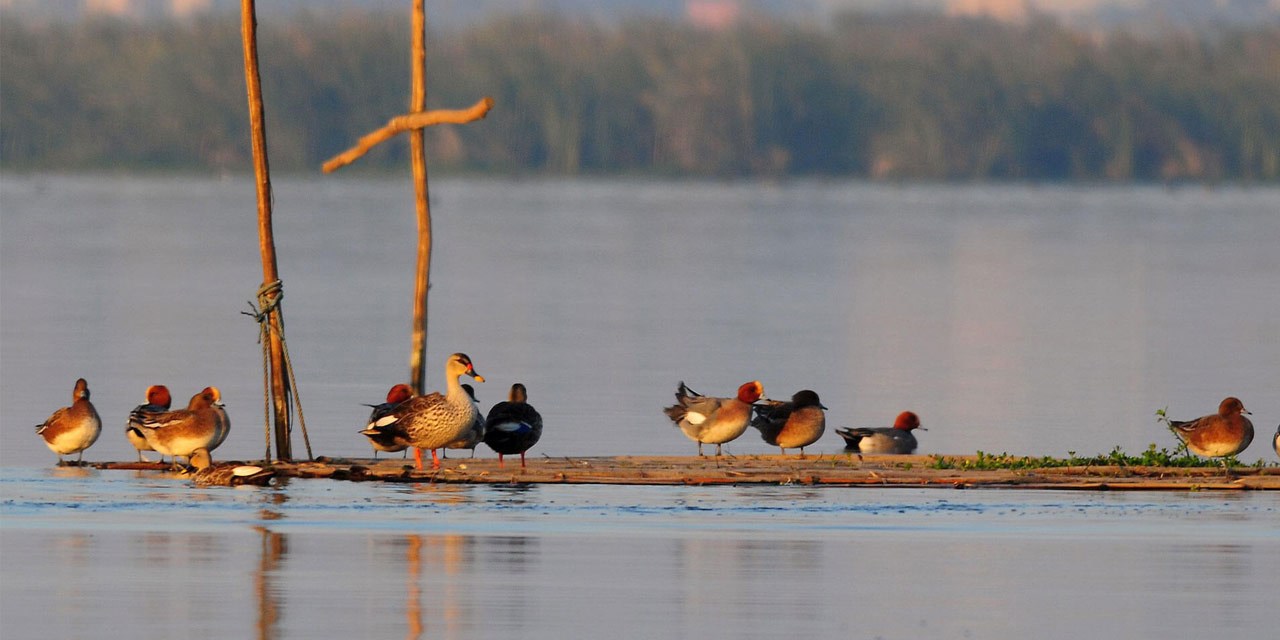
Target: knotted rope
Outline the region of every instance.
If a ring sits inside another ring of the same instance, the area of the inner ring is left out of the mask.
[[[264,418],[266,449],[265,460],[271,460],[270,389],[270,346],[269,335],[273,328],[270,321],[270,314],[278,311],[283,295],[282,281],[277,280],[262,285],[257,292],[257,307],[252,301],[248,302],[251,311],[240,313],[254,318],[259,324],[260,330],[258,342],[262,345],[263,353],[264,406]],[[300,425],[309,460],[314,460],[306,429],[300,397],[284,334],[283,315],[279,319],[279,337],[284,359],[284,368],[288,375],[289,383],[297,410]]]

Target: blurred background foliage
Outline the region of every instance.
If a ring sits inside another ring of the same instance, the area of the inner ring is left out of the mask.
[[[823,176],[919,180],[1270,181],[1280,180],[1280,28],[1273,24],[1143,36],[1077,31],[1045,17],[1018,24],[932,14],[849,15],[821,27],[758,17],[715,31],[654,17],[604,23],[559,15],[504,15],[428,35],[428,100],[430,107],[462,108],[489,94],[497,105],[481,124],[430,128],[428,153],[433,170],[544,175]],[[251,169],[238,17],[211,15],[183,22],[110,20],[46,21],[0,18],[0,166],[8,170],[132,170],[247,171]],[[407,107],[409,22],[400,11],[298,15],[259,23],[271,164],[275,170],[309,172]],[[407,170],[402,140],[373,150],[358,170]]]

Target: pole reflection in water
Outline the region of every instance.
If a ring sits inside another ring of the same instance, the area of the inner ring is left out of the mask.
[[[269,640],[276,637],[277,627],[280,617],[280,609],[277,592],[272,579],[279,570],[287,551],[287,540],[285,535],[260,526],[255,528],[261,535],[260,559],[258,567],[254,574],[255,592],[258,604],[257,636],[261,640]]]
[[[410,640],[420,638],[423,631],[422,616],[420,603],[421,597],[421,591],[419,583],[421,570],[421,556],[422,538],[417,535],[408,535],[407,558],[406,564],[408,577],[407,586],[406,618],[408,631],[406,637]]]
[[[268,640],[277,637],[278,625],[280,618],[280,606],[278,589],[274,585],[273,578],[280,573],[284,559],[288,551],[287,537],[282,533],[272,531],[264,526],[256,526],[252,528],[261,534],[259,562],[254,574],[255,593],[258,605],[257,636],[260,640]],[[287,478],[278,478],[275,490],[262,493],[266,506],[259,510],[259,520],[265,522],[277,521],[284,517],[280,509],[288,502],[288,494],[283,490],[287,483]]]
[[[376,545],[387,542],[397,547],[403,544],[403,553],[405,572],[405,637],[411,640],[425,637],[440,638],[464,638],[463,628],[474,622],[467,620],[468,610],[463,604],[466,594],[465,586],[472,561],[474,537],[464,535],[432,535],[410,534],[401,538],[388,540],[379,538],[371,540]]]

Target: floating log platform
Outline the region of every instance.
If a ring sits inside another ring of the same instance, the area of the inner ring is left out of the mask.
[[[1227,476],[1220,467],[1081,466],[1028,469],[934,469],[935,456],[863,455],[834,454],[800,457],[774,455],[723,457],[625,457],[531,458],[522,470],[518,460],[508,459],[503,469],[494,458],[448,458],[436,469],[414,470],[412,461],[400,458],[364,459],[319,458],[312,462],[271,463],[280,477],[411,483],[693,485],[806,485],[811,486],[1125,490],[1145,491],[1160,490],[1280,490],[1280,467],[1236,467]],[[167,470],[161,463],[108,463],[85,463],[100,469]],[[961,467],[974,456],[946,456],[947,460]]]

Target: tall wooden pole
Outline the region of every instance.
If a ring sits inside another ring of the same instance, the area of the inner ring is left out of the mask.
[[[427,308],[431,246],[431,226],[424,130],[419,128],[409,132],[412,169],[415,186],[418,237],[417,266],[414,299],[414,319],[411,356],[411,382],[416,392],[422,394],[425,390],[426,343],[428,319]],[[412,79],[410,112],[417,113],[425,110],[426,75],[425,20],[424,0],[414,0],[412,26]]]
[[[256,12],[254,0],[242,0],[242,34],[246,83],[250,115],[252,148],[256,180],[260,247],[262,258],[264,286],[279,281],[276,261],[272,222],[272,201],[266,143],[264,113],[259,71],[256,38]],[[265,304],[271,329],[268,333],[271,376],[271,391],[274,413],[274,429],[277,459],[291,461],[291,447],[289,429],[289,388],[285,376],[281,313],[278,304]],[[276,287],[273,300],[277,302],[281,291]]]
[[[424,132],[425,127],[448,123],[463,124],[484,118],[493,105],[493,99],[487,96],[468,109],[425,111],[426,93],[426,26],[424,0],[413,0],[411,66],[411,93],[409,113],[394,117],[383,127],[362,137],[355,146],[328,160],[321,167],[327,174],[357,160],[373,147],[402,133],[409,133],[411,162],[415,189],[418,237],[414,303],[414,316],[410,362],[410,384],[420,395],[425,389],[425,365],[427,346],[429,275],[432,238]]]

